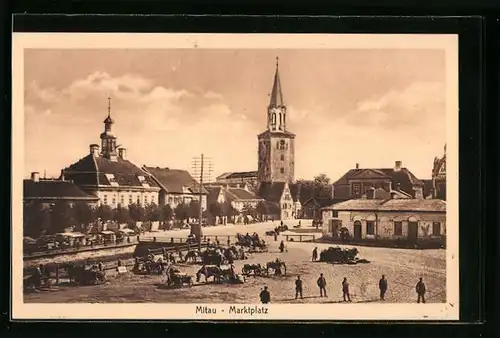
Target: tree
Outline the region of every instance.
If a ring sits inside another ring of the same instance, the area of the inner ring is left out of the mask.
[[[234,221],[233,217],[237,214],[237,210],[233,207],[231,203],[227,201],[225,201],[222,205],[222,214],[228,218],[229,220],[233,220],[234,223]]]
[[[76,202],[74,205],[75,214],[77,226],[77,230],[81,232],[87,232],[92,224],[96,219],[96,210],[92,206],[85,202]]]
[[[182,222],[183,221],[189,217],[189,206],[183,203],[179,203],[175,208],[175,213],[176,219]]]
[[[314,197],[331,197],[331,186],[330,179],[327,175],[322,173],[317,176],[315,176],[313,181],[314,185]]]
[[[210,203],[208,210],[211,215],[215,217],[216,216],[221,216],[222,211],[222,207],[220,203],[216,202],[215,202],[211,204]]]
[[[188,214],[190,218],[194,218],[199,219],[200,213],[200,205],[199,201],[195,200],[191,200],[190,204],[189,205],[189,209]]]
[[[167,204],[163,206],[161,212],[162,219],[161,220],[169,222],[173,217],[173,214],[174,212],[170,205],[168,204]]]
[[[105,222],[113,220],[114,214],[113,210],[110,206],[102,204],[96,209],[95,213],[97,218],[99,218],[101,222]]]
[[[148,204],[145,208],[145,215],[147,220],[156,222],[157,221],[161,221],[163,218],[162,214],[163,208],[161,208],[157,205],[154,203],[150,203],[152,204]]]
[[[251,216],[255,218],[256,216],[256,208],[254,208],[251,204],[247,203],[246,202],[243,206],[242,210],[242,214],[245,216]]]
[[[74,226],[76,221],[74,205],[66,201],[58,201],[53,203],[51,207],[51,225],[50,232],[55,233],[63,232],[66,228]]]
[[[50,209],[46,208],[40,201],[36,201],[31,203],[23,203],[23,236],[28,236],[34,238],[38,238],[50,230],[51,224],[51,216]]]
[[[131,220],[135,222],[144,221],[146,220],[146,211],[144,207],[140,204],[136,203],[137,204],[132,204],[128,207]]]
[[[128,209],[123,207],[119,204],[117,208],[114,211],[113,220],[119,224],[128,223],[132,220],[131,219],[130,213]]]

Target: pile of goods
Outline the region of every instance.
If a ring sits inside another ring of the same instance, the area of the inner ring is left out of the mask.
[[[352,264],[365,263],[369,263],[369,261],[365,259],[359,259],[357,256],[359,252],[357,248],[345,249],[338,247],[329,247],[328,249],[324,250],[320,253],[320,261],[325,262],[337,264]]]

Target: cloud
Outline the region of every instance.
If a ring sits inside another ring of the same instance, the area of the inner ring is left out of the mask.
[[[414,82],[409,86],[401,90],[393,89],[381,96],[373,97],[358,102],[357,109],[345,117],[345,122],[352,125],[365,126],[376,126],[380,128],[387,129],[411,127],[411,128],[420,126],[427,120],[443,119],[445,115],[445,89],[443,84],[438,82]]]
[[[75,80],[67,88],[41,88],[35,80],[26,87],[25,106],[26,146],[26,162],[27,172],[49,166],[52,173],[58,173],[60,169],[86,155],[88,143],[96,143],[103,127],[102,122],[107,113],[108,96],[112,97],[112,116],[115,121],[114,130],[119,142],[129,149],[128,154],[138,164],[153,164],[184,168],[190,165],[190,158],[204,152],[216,158],[219,166],[245,170],[249,165],[253,170],[256,164],[247,154],[254,152],[257,130],[246,121],[246,116],[240,112],[234,113],[230,106],[226,103],[222,94],[210,91],[192,91],[164,87],[138,75],[130,74],[114,77],[104,72],[95,72],[83,78]],[[43,154],[42,149],[60,149],[60,140],[64,140],[64,154],[60,151]],[[56,135],[59,137],[48,140],[46,135]]]

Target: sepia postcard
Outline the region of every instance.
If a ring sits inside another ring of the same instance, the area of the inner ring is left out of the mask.
[[[459,320],[458,128],[458,35],[322,34],[147,34],[13,33],[12,180],[12,320],[115,320]]]

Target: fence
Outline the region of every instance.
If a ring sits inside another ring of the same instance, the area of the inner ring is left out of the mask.
[[[291,241],[295,241],[294,239],[298,237],[299,238],[299,242],[302,242],[302,238],[306,238],[306,241],[309,240],[313,242],[315,241],[315,235],[313,234],[300,234],[288,235],[286,234],[282,236],[285,236],[286,241],[290,241],[290,237],[291,239]]]
[[[55,279],[57,285],[58,283],[59,285],[60,279],[68,278],[67,273],[65,266],[67,266],[68,262],[64,263],[53,263],[45,264],[44,267],[48,279]],[[126,258],[128,259],[114,260],[115,261],[102,262],[103,270],[107,271],[112,270],[117,270],[119,261],[121,262],[121,266],[131,267],[135,264],[135,260],[132,258]],[[186,251],[193,247],[186,243],[178,245],[171,247],[167,246],[158,248],[151,249],[150,252],[155,255],[161,254],[165,251],[167,253],[171,253],[179,251]],[[33,274],[35,270],[35,267],[25,267],[23,272],[25,277]],[[81,265],[84,261],[86,265],[92,264],[96,264],[99,259],[100,258],[96,258],[91,260],[84,260],[80,263]],[[205,248],[207,247],[207,243],[202,243],[202,247]],[[77,264],[79,263],[73,262],[71,262]]]
[[[149,242],[158,243],[188,243],[190,240],[186,237],[166,237],[160,236],[162,237],[150,236],[142,236],[138,238],[138,242],[141,243]],[[230,244],[236,242],[237,238],[236,236],[228,235],[206,235],[202,237],[202,243],[214,242],[218,241],[225,244]],[[194,242],[191,238],[191,242],[194,246],[198,242]]]

